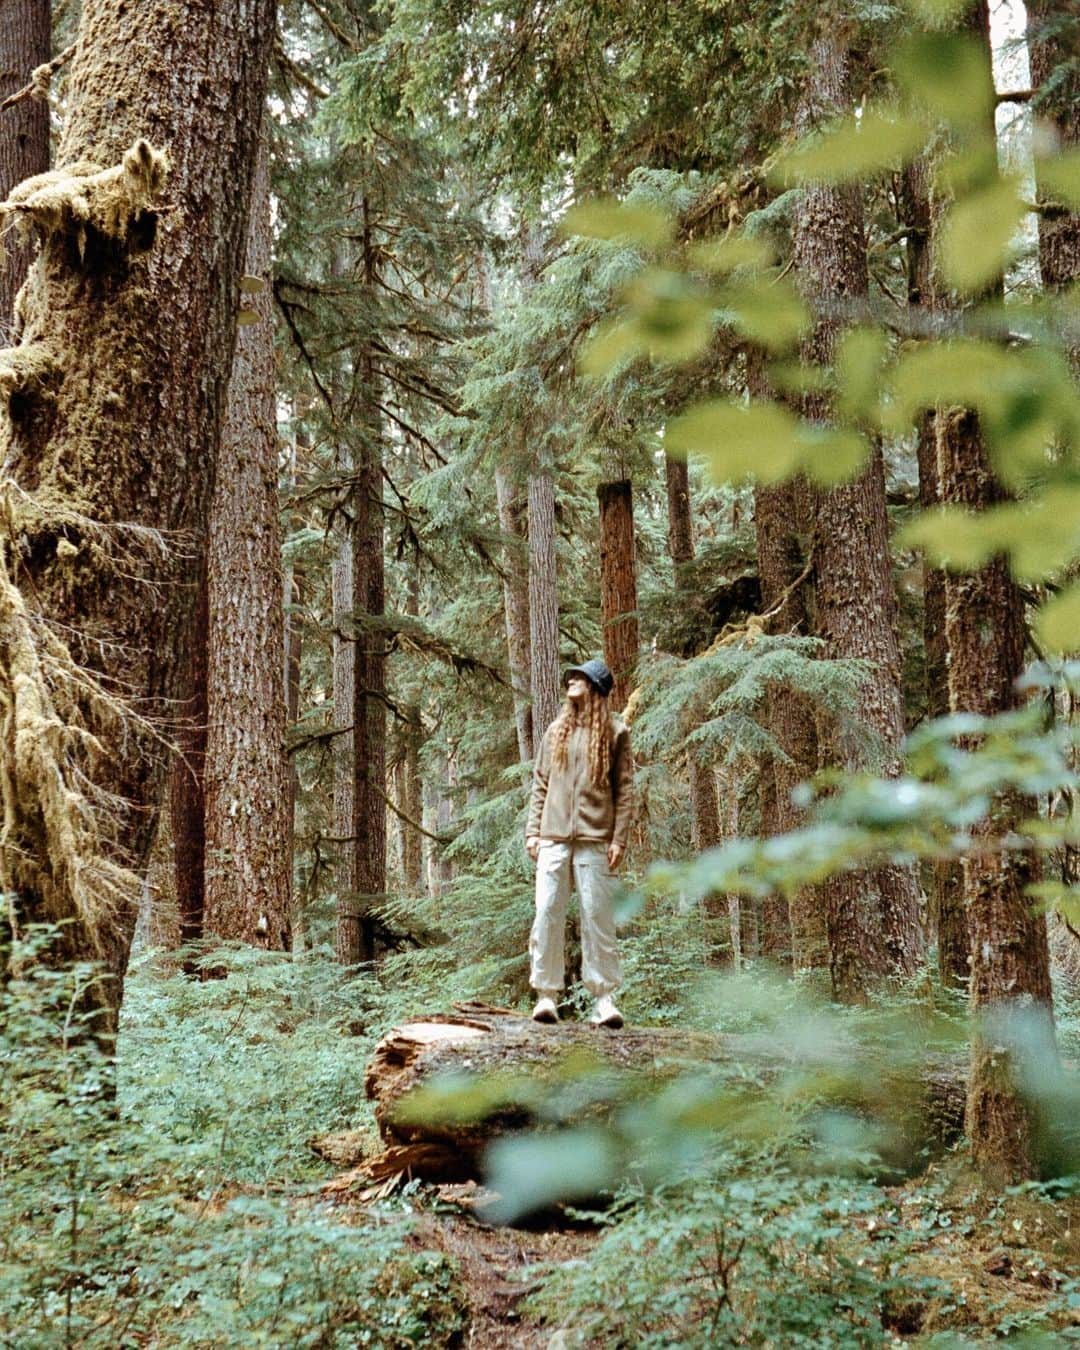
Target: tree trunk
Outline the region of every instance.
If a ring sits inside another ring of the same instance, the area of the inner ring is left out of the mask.
[[[354,902],[356,889],[355,854],[352,844],[354,784],[354,762],[353,739],[355,643],[348,638],[354,629],[351,620],[353,597],[353,562],[352,543],[346,526],[339,535],[332,567],[332,605],[334,633],[332,643],[334,722],[337,733],[334,738],[332,755],[333,777],[332,832],[337,841],[334,883],[339,927]]]
[[[632,485],[629,479],[599,484],[598,491],[600,538],[601,597],[604,655],[615,680],[610,698],[612,708],[621,710],[625,707],[632,689],[639,650],[639,626],[637,608],[636,563],[633,511]]]
[[[861,658],[871,663],[857,709],[859,719],[881,739],[876,769],[892,775],[899,771],[904,728],[899,649],[895,631],[896,607],[890,567],[883,459],[877,446],[858,480],[818,494],[814,550],[818,630],[831,658]],[[830,959],[834,996],[843,1001],[861,1001],[875,979],[911,973],[921,954],[920,900],[914,868],[888,865],[870,874],[841,874],[826,881]],[[814,333],[804,345],[803,360],[828,365],[844,318],[840,308],[846,301],[867,299],[868,279],[861,189],[845,186],[817,186],[806,189],[797,209],[792,239],[801,286],[818,313]],[[799,129],[805,132],[829,115],[851,109],[847,54],[835,34],[823,31],[813,42],[809,85],[798,114]],[[830,727],[818,746],[822,764],[841,762],[851,768],[869,768],[863,755]],[[808,395],[805,410],[810,418],[826,420],[830,412],[826,396]]]
[[[773,633],[806,635],[809,627],[805,588],[797,582],[805,570],[803,535],[808,527],[809,489],[802,480],[773,487],[758,486],[755,495],[755,529],[763,612],[770,614],[769,627]],[[791,797],[796,786],[816,772],[818,756],[817,735],[813,704],[807,695],[787,687],[775,687],[769,690],[766,725],[781,751],[762,767],[762,776],[771,779],[765,800],[773,819],[763,818],[765,833],[783,833],[799,827],[803,820]],[[776,960],[790,959],[796,971],[825,968],[829,962],[825,889],[819,885],[803,887],[786,902],[779,896],[765,901],[765,954]]]
[[[142,868],[154,833],[164,765],[157,730],[144,719],[169,717],[190,638],[193,588],[202,551],[235,333],[236,297],[247,227],[246,217],[274,23],[271,0],[224,0],[211,8],[185,0],[140,7],[84,0],[58,164],[106,166],[104,175],[84,175],[39,196],[17,193],[7,209],[36,222],[43,248],[23,291],[23,343],[3,356],[3,390],[7,407],[0,454],[20,495],[13,499],[16,542],[5,550],[0,588],[0,679],[5,687],[2,765],[13,810],[2,855],[4,888],[16,894],[22,920],[75,920],[64,930],[67,956],[98,951],[113,974],[103,1035],[114,1029],[139,890],[117,867]],[[98,742],[87,741],[75,724],[90,728]]]
[[[386,716],[385,635],[363,620],[383,616],[385,609],[385,572],[383,524],[381,433],[376,414],[369,419],[361,445],[354,495],[353,550],[353,612],[357,620],[353,696],[353,740],[355,756],[352,829],[352,845],[355,855],[355,901],[339,924],[337,948],[339,960],[348,965],[372,961],[376,955],[374,909],[384,898],[386,890]],[[378,384],[374,361],[367,355],[363,388],[374,401]],[[370,244],[366,244],[367,257],[371,257]]]
[[[679,569],[694,558],[694,542],[688,464],[686,458],[665,453],[665,472],[668,514],[668,537],[669,551],[674,566],[676,586],[679,581]]]
[[[51,52],[51,0],[7,0],[0,8],[0,103],[28,83],[33,69],[49,61]],[[0,113],[0,200],[6,199],[17,183],[49,169],[49,105],[47,100],[30,96]],[[33,240],[17,228],[6,235],[0,260],[0,338],[4,346],[17,340],[19,325],[15,317],[15,298],[25,279],[32,258]]]
[[[204,569],[200,580],[186,666],[183,672],[182,720],[175,733],[177,751],[170,760],[168,794],[172,841],[172,861],[181,946],[199,941],[204,931],[205,887],[205,839],[204,766],[207,736],[207,659],[208,593]]]
[[[931,199],[932,163],[922,155],[904,171],[901,205],[905,223],[911,227],[907,240],[908,303],[933,316],[950,305],[950,291],[940,284],[935,265],[933,243],[942,209]],[[969,975],[969,947],[961,870],[959,860],[937,860],[926,865],[929,922],[937,940],[939,978],[946,985],[966,987]],[[927,719],[941,717],[949,711],[948,654],[945,625],[946,573],[923,562],[923,634],[926,710]],[[917,451],[920,508],[929,511],[940,503],[937,456],[937,413],[931,409],[920,418]]]
[[[1052,127],[1063,151],[1074,149],[1080,142],[1080,74],[1076,68],[1075,51],[1069,51],[1059,35],[1046,28],[1049,20],[1065,18],[1065,7],[1057,0],[1027,0],[1028,37],[1032,84],[1038,90],[1043,89],[1056,71],[1060,81],[1050,95],[1039,98],[1037,115]],[[1059,292],[1080,276],[1080,213],[1060,210],[1052,215],[1039,215],[1039,262],[1043,285],[1048,291]],[[1080,372],[1080,340],[1074,336],[1070,344],[1070,357],[1074,371]]]
[[[510,680],[513,693],[519,760],[529,762],[535,753],[533,714],[530,695],[530,634],[526,507],[515,491],[514,483],[506,468],[500,466],[494,471],[500,527],[506,541],[503,551],[503,594]]]
[[[668,544],[673,567],[675,589],[681,603],[681,570],[694,558],[694,536],[687,459],[665,453],[665,470],[668,516]],[[711,764],[699,753],[692,751],[687,754],[687,772],[690,789],[692,847],[699,852],[716,845],[720,840],[719,809],[716,779]]]
[[[423,737],[421,709],[412,703],[404,709],[405,723],[402,729],[402,753],[400,779],[400,807],[403,817],[400,821],[401,831],[402,875],[407,892],[418,894],[423,890],[423,834],[409,822],[423,823],[423,784],[421,775],[419,754]],[[418,618],[420,611],[419,578],[418,569],[415,565],[410,571],[406,609],[408,614]]]
[[[560,709],[560,694],[558,607],[555,532],[555,496],[553,479],[548,472],[530,475],[528,490],[530,663],[534,738],[537,744]]]
[[[963,859],[963,881],[971,947],[971,1004],[975,1020],[966,1126],[976,1162],[991,1173],[1016,1181],[1033,1175],[1031,1124],[1012,1079],[1012,1058],[1007,1049],[1010,1029],[996,1025],[1001,1016],[1035,1017],[1047,1048],[1053,1044],[1048,944],[1044,917],[1035,914],[1025,888],[1038,878],[1034,855],[995,848],[1024,811],[1022,802],[1003,801],[994,817],[974,831],[973,846]],[[950,698],[952,711],[996,714],[1018,706],[1015,684],[1024,664],[1025,634],[1023,600],[1004,559],[999,557],[977,572],[947,575],[946,625],[950,657]],[[1005,499],[992,474],[975,413],[956,408],[938,412],[940,481],[943,501],[980,511]],[[1024,1046],[1023,1054],[1030,1057],[1034,1047]]]
[[[256,170],[246,266],[249,274],[266,282],[261,293],[244,295],[244,307],[259,319],[238,331],[228,408],[211,511],[208,572],[207,738],[204,783],[206,822],[206,931],[221,937],[288,951],[291,925],[288,767],[285,752],[286,707],[281,674],[284,663],[284,623],[278,495],[278,451],[271,295],[268,282],[271,263],[271,231],[268,145],[264,137]]]

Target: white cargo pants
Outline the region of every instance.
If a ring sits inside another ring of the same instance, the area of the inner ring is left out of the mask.
[[[591,994],[598,998],[615,990],[622,981],[614,918],[614,879],[607,862],[607,844],[599,842],[559,842],[542,840],[539,847],[536,878],[536,914],[529,941],[531,964],[530,984],[536,990],[559,992],[565,984],[565,918],[573,880],[578,893],[581,911],[582,981]]]

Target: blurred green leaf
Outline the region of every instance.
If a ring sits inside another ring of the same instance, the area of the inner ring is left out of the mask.
[[[654,359],[675,362],[689,361],[703,352],[711,339],[714,323],[713,306],[685,274],[662,268],[653,268],[631,282],[625,293],[635,317],[641,343]]]
[[[987,513],[976,514],[955,506],[945,506],[923,513],[901,531],[898,540],[901,547],[921,549],[935,566],[958,570],[972,570],[978,568],[1002,548],[1000,537]]]
[[[957,202],[947,214],[941,231],[940,252],[942,267],[947,279],[959,289],[971,293],[988,286],[1005,268],[1011,243],[1026,209],[1019,196],[1017,182],[1011,178],[1004,179]]]
[[[810,479],[825,487],[832,487],[854,479],[863,469],[869,456],[870,448],[868,441],[855,430],[803,424],[800,428],[798,466]]]
[[[1075,582],[1042,604],[1036,616],[1036,629],[1042,644],[1049,651],[1055,654],[1068,654],[1080,652],[1080,582]]]
[[[886,107],[869,107],[858,117],[847,117],[804,140],[778,159],[770,175],[770,181],[781,187],[817,182],[838,183],[858,181],[907,161],[917,155],[927,140],[928,130],[925,119],[900,115],[893,109]]]
[[[881,329],[862,326],[850,330],[841,337],[836,356],[836,369],[840,412],[852,419],[871,419],[876,412],[881,390],[882,374],[888,353],[888,339]]]
[[[798,420],[789,412],[777,404],[760,403],[747,406],[726,400],[717,400],[699,405],[671,421],[665,431],[665,444],[672,450],[683,453],[696,452],[707,457],[713,478],[719,482],[742,479],[751,473],[764,482],[778,482],[793,471],[798,462],[800,445]]]
[[[630,204],[607,198],[581,203],[571,208],[562,221],[561,230],[566,235],[608,240],[623,239],[646,248],[663,248],[674,239],[675,227],[673,218],[659,206],[637,203]]]
[[[1041,193],[1068,206],[1075,211],[1080,211],[1080,148],[1074,148],[1059,154],[1037,160],[1036,174]]]
[[[618,1156],[611,1133],[598,1128],[583,1128],[550,1135],[537,1134],[519,1138],[509,1137],[495,1140],[485,1154],[487,1184],[497,1193],[497,1198],[484,1212],[491,1222],[506,1224],[530,1212],[559,1202],[588,1199],[611,1187],[617,1179]]]
[[[923,31],[910,38],[897,49],[894,66],[900,84],[916,107],[925,107],[930,113],[957,128],[980,127],[991,128],[995,103],[988,51],[978,39],[965,35]]]
[[[984,411],[999,405],[1001,389],[1008,383],[1012,368],[1010,354],[997,344],[968,339],[958,339],[953,341],[920,345],[904,353],[894,369],[889,403],[884,411],[891,429],[898,432],[910,425],[918,412],[937,405],[971,407]]]
[[[810,317],[806,305],[797,291],[788,281],[762,277],[754,282],[741,285],[730,284],[718,290],[716,300],[721,309],[721,317],[746,338],[772,351],[782,351],[796,344],[809,327]]]
[[[766,268],[772,261],[774,251],[767,239],[750,237],[744,234],[732,234],[719,239],[708,239],[693,243],[687,249],[687,256],[691,265],[712,273],[726,273],[740,267]]]
[[[602,324],[584,346],[579,359],[579,366],[584,375],[603,376],[610,373],[624,361],[642,354],[644,347],[642,336],[636,323],[625,319],[616,319]]]

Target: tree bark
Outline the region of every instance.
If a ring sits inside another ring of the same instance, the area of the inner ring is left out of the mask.
[[[288,764],[285,753],[286,707],[281,673],[284,665],[284,622],[278,494],[278,448],[271,295],[267,278],[272,264],[268,143],[263,139],[254,182],[246,267],[248,274],[266,282],[262,292],[244,295],[245,308],[259,319],[238,332],[225,426],[212,504],[208,559],[207,738],[204,783],[206,823],[206,932],[283,951],[290,948],[291,900]]]
[[[0,103],[28,83],[33,70],[51,59],[51,0],[8,0],[0,9]],[[49,101],[30,96],[0,113],[0,200],[6,199],[17,183],[49,169]],[[33,254],[33,239],[16,228],[4,238],[4,255],[0,262],[0,335],[4,346],[16,340],[20,326],[15,317],[15,298],[25,279]]]
[[[861,722],[880,738],[876,769],[892,775],[899,771],[904,729],[895,603],[890,566],[883,459],[877,446],[858,480],[818,494],[814,538],[817,622],[829,658],[862,658],[871,664],[856,711]],[[841,874],[826,881],[830,958],[834,996],[843,1001],[862,1001],[874,980],[911,973],[922,952],[920,900],[914,868],[888,865],[870,874]],[[828,365],[844,320],[843,303],[868,297],[868,278],[861,190],[850,186],[808,187],[799,202],[793,233],[794,254],[801,285],[818,313],[813,335],[804,343],[803,360]],[[823,32],[813,42],[809,83],[799,111],[799,130],[806,131],[831,114],[851,109],[847,53],[834,32]],[[823,762],[870,768],[855,745],[830,728],[818,746]],[[830,415],[827,397],[808,395],[804,410],[810,418],[824,420]]]
[[[673,567],[673,577],[677,596],[681,589],[681,570],[694,559],[694,535],[687,459],[665,453],[665,472],[668,518],[668,545]],[[698,752],[690,751],[687,756],[687,772],[690,790],[692,848],[699,852],[716,845],[720,841],[719,807],[716,778],[710,763]]]
[[[172,841],[172,861],[181,946],[200,941],[204,931],[205,889],[205,828],[204,769],[207,735],[207,658],[208,592],[204,569],[198,584],[195,615],[190,637],[189,658],[181,677],[183,681],[182,720],[175,733],[176,752],[170,760],[168,796]]]
[[[950,291],[940,283],[935,264],[933,245],[942,205],[932,199],[932,165],[926,156],[920,156],[903,172],[901,206],[905,222],[911,228],[907,238],[908,303],[931,317],[949,308]],[[969,943],[959,860],[940,860],[926,864],[929,927],[936,934],[939,977],[944,985],[966,987],[969,976]],[[946,579],[944,571],[923,561],[923,634],[926,718],[942,717],[949,711],[948,654],[945,620]],[[919,422],[917,452],[920,508],[931,510],[941,502],[938,468],[938,431],[936,410],[925,411]]]
[[[558,610],[555,532],[555,495],[553,478],[546,471],[530,475],[528,489],[530,663],[534,738],[537,743],[558,712],[561,703],[560,692]]]
[[[971,948],[971,1005],[975,1020],[966,1126],[977,1165],[992,1173],[1015,1181],[1033,1175],[1031,1124],[1012,1078],[1013,1058],[1007,1048],[1009,1029],[996,1025],[1002,1016],[1034,1018],[1036,1032],[1052,1054],[1053,1038],[1048,946],[1045,919],[1035,913],[1025,888],[1039,877],[1033,854],[994,849],[1024,810],[1022,802],[1005,800],[992,818],[974,830],[973,848],[963,858],[963,882]],[[952,711],[995,715],[1019,705],[1015,685],[1024,665],[1025,633],[1023,600],[1004,559],[999,557],[977,572],[947,575],[946,625],[950,657],[950,698]],[[979,511],[1006,499],[994,479],[976,413],[956,408],[938,411],[940,481],[943,501]]]
[[[64,955],[100,954],[112,974],[102,1035],[114,1029],[137,903],[137,889],[116,868],[141,869],[154,833],[164,765],[157,733],[146,719],[170,716],[191,628],[193,582],[202,550],[233,345],[248,203],[274,23],[271,0],[224,0],[211,8],[183,0],[138,7],[84,0],[57,163],[81,169],[71,185],[37,196],[17,193],[8,210],[35,221],[43,246],[23,293],[22,344],[3,355],[6,416],[0,439],[15,514],[13,543],[5,550],[0,621],[0,682],[4,687],[3,766],[14,807],[2,856],[5,888],[17,894],[22,920],[68,919]],[[126,710],[87,687],[88,677],[126,700]],[[81,172],[88,161],[112,171],[98,176]],[[78,723],[96,733],[96,745],[74,728]],[[71,659],[90,675],[72,675]]]
[[[599,484],[598,491],[600,536],[601,600],[604,654],[615,681],[610,698],[612,708],[623,709],[630,697],[639,651],[639,626],[637,610],[636,559],[633,512],[632,483],[626,479]]]
[[[332,755],[333,779],[332,831],[336,841],[335,890],[339,923],[353,902],[356,890],[355,851],[352,847],[354,785],[354,762],[353,737],[355,644],[347,636],[352,632],[353,576],[352,544],[347,527],[343,527],[338,539],[332,567],[332,605],[334,633],[332,643],[334,722],[337,733],[334,738]]]
[[[528,551],[526,508],[515,489],[513,481],[506,467],[500,466],[494,471],[500,527],[505,539],[503,554],[503,581],[504,611],[510,680],[513,695],[519,759],[524,762],[531,761],[536,750],[530,689],[530,639]]]
[[[769,625],[773,633],[806,635],[809,628],[806,591],[798,582],[806,569],[803,537],[809,527],[809,490],[804,481],[798,480],[774,487],[759,486],[755,493],[754,519],[763,612],[770,614]],[[771,779],[765,800],[771,814],[762,821],[766,833],[782,833],[797,828],[803,820],[791,797],[796,786],[816,772],[818,756],[817,732],[813,704],[807,695],[787,687],[775,687],[769,691],[766,725],[781,751],[762,766],[762,776]],[[829,956],[825,888],[817,885],[803,887],[785,902],[781,896],[766,900],[765,929],[765,954],[775,960],[790,961],[796,971],[827,968]]]
[[[1042,91],[1056,71],[1062,77],[1054,90],[1037,101],[1037,115],[1052,127],[1063,152],[1080,145],[1080,75],[1077,71],[1074,52],[1070,52],[1047,22],[1065,17],[1060,0],[1027,0],[1028,38],[1032,85]],[[1061,210],[1051,215],[1039,215],[1039,259],[1042,282],[1047,291],[1059,292],[1080,276],[1080,213]],[[1080,339],[1074,337],[1070,345],[1070,357],[1074,371],[1080,373]],[[1039,197],[1044,201],[1047,195],[1040,190]]]

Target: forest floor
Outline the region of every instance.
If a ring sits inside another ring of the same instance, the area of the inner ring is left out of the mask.
[[[1080,1344],[1080,1307],[1062,1289],[1080,1267],[1080,1200],[1074,1196],[1053,1204],[1018,1194],[983,1208],[972,1204],[970,1191],[960,1182],[945,1185],[932,1175],[881,1190],[881,1212],[853,1220],[871,1238],[881,1235],[884,1258],[890,1234],[900,1229],[911,1239],[904,1273],[932,1280],[936,1293],[888,1306],[882,1316],[883,1330],[893,1343],[968,1345],[990,1343],[1031,1330],[1030,1345]],[[465,1350],[568,1350],[572,1346],[602,1350],[603,1342],[580,1337],[571,1324],[556,1328],[533,1313],[527,1300],[556,1266],[587,1263],[604,1231],[555,1217],[529,1228],[490,1226],[475,1212],[487,1194],[473,1182],[455,1186],[424,1186],[410,1197],[418,1219],[409,1241],[416,1250],[439,1251],[454,1262],[470,1318],[462,1344]]]

